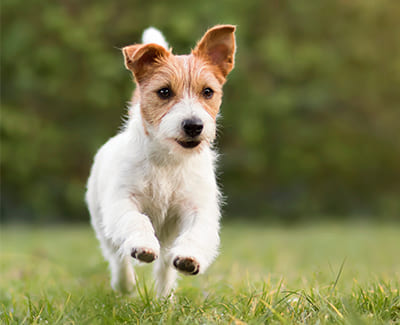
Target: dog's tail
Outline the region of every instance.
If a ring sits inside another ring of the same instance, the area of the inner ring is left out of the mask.
[[[149,27],[143,32],[142,39],[143,44],[154,43],[164,47],[164,48],[168,49],[169,47],[167,42],[161,32],[157,29],[153,27]]]

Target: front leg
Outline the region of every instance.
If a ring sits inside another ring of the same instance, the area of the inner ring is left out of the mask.
[[[156,236],[151,222],[147,216],[139,212],[137,205],[132,197],[121,195],[110,196],[105,202],[103,208],[103,228],[106,237],[109,238],[118,249],[118,254],[122,257],[131,255],[134,258],[143,262],[149,263],[158,258],[160,250],[160,245]]]
[[[211,201],[205,206],[187,210],[182,216],[180,233],[174,243],[173,247],[170,252],[170,257],[172,265],[179,271],[187,275],[203,274],[218,254],[219,238],[219,221],[220,215],[218,205],[216,201]]]

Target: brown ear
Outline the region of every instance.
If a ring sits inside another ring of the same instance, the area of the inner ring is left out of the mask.
[[[143,45],[141,44],[137,44],[128,46],[122,48],[122,50],[124,58],[125,67],[129,70],[131,70],[132,65],[132,61],[134,53]]]
[[[165,48],[157,44],[150,43],[152,44],[144,44],[146,45],[139,44],[127,46],[122,49],[125,61],[126,68],[130,70],[134,75],[137,81],[139,82],[149,74],[154,68],[156,64],[167,58],[171,54]]]
[[[225,78],[232,69],[234,65],[235,45],[235,36],[234,34],[236,27],[232,25],[217,25],[207,31],[203,37],[198,43],[193,52],[194,56],[202,57],[218,67]]]

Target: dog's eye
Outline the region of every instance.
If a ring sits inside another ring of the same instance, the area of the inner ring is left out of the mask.
[[[204,88],[202,91],[202,95],[205,99],[209,99],[212,98],[212,97],[214,93],[214,92],[211,88],[207,87],[208,88]]]
[[[157,91],[158,96],[162,99],[168,99],[172,96],[172,92],[170,88],[168,87],[164,87],[166,88],[161,88],[161,89]]]

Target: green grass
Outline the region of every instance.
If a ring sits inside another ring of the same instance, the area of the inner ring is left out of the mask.
[[[366,225],[332,224],[288,228],[256,224],[252,225],[235,223],[223,226],[221,254],[204,276],[182,278],[173,301],[155,298],[150,268],[146,266],[138,269],[139,284],[136,294],[128,296],[115,293],[110,289],[107,265],[103,260],[92,230],[85,226],[71,226],[39,228],[3,227],[1,233],[0,324],[225,324],[261,324],[265,323],[308,324],[338,323],[343,324],[400,324],[400,227],[392,225]]]

